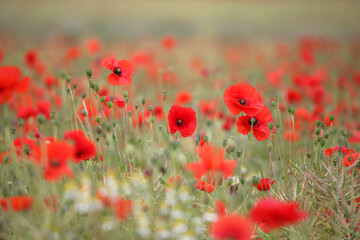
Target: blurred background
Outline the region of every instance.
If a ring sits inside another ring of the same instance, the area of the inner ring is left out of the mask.
[[[0,32],[1,36],[10,35],[20,38],[25,41],[60,34],[64,34],[70,37],[85,36],[99,36],[104,39],[130,39],[140,37],[155,37],[170,34],[180,37],[198,36],[220,38],[253,38],[269,37],[278,38],[290,38],[307,35],[337,38],[351,38],[359,36],[360,28],[360,1],[351,0],[329,1],[273,1],[269,0],[241,1],[136,1],[113,1],[107,0],[99,1],[91,0],[89,1],[0,1]]]

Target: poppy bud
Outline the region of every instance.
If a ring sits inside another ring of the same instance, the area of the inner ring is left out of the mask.
[[[94,89],[95,85],[95,82],[93,81],[91,81],[89,82],[90,88]]]
[[[287,108],[289,114],[291,114],[292,108],[291,106],[288,106],[288,110]]]
[[[295,115],[296,110],[295,107],[292,107],[291,110],[291,114],[294,115]]]
[[[307,153],[306,155],[309,160],[311,157],[311,153]]]
[[[55,111],[51,111],[50,114],[51,119],[54,119],[55,117]]]
[[[208,141],[208,136],[204,136],[204,140],[206,144]]]
[[[252,178],[252,184],[257,185],[259,181],[258,177],[254,176]]]
[[[280,127],[280,122],[278,120],[275,124],[275,126],[278,130]]]
[[[60,74],[61,78],[65,78],[66,76],[66,71],[65,70],[61,70]]]
[[[163,91],[163,99],[165,102],[167,95],[167,91],[165,91],[167,90]]]
[[[125,102],[127,103],[129,101],[129,97],[127,96],[125,97],[124,98]]]
[[[9,155],[5,155],[3,159],[3,163],[5,163],[5,164],[9,162],[10,158],[10,156]]]
[[[91,78],[93,74],[93,70],[92,69],[88,69],[87,71],[86,69],[86,74],[89,79]]]
[[[106,100],[104,96],[100,97],[101,104],[102,102],[103,104]]]
[[[158,128],[160,132],[161,130],[162,132],[163,127],[161,124]]]
[[[273,128],[273,123],[271,122],[269,122],[268,125],[269,130],[271,131]]]
[[[227,153],[231,153],[234,152],[234,151],[236,147],[236,146],[235,142],[230,139],[229,139],[226,146],[226,151]]]
[[[153,107],[154,106],[150,105],[148,107],[149,112],[151,113],[153,111]]]
[[[238,151],[240,152],[236,152],[238,159],[240,157],[242,152]]]
[[[212,123],[213,122],[209,119],[206,121],[207,127],[210,127]]]
[[[73,85],[73,86],[74,91],[77,87],[77,84],[75,82]]]
[[[341,130],[341,133],[344,138],[347,138],[347,134],[346,130]]]
[[[153,123],[154,123],[155,119],[156,118],[152,116],[151,118],[150,116],[150,122]]]
[[[39,124],[40,124],[44,123],[45,119],[45,116],[43,114],[39,114],[37,117],[37,120]]]
[[[273,108],[276,106],[276,102],[274,101],[273,100],[271,104]]]
[[[71,80],[71,76],[70,75],[66,75],[65,78],[65,79],[69,84]]]
[[[320,144],[323,148],[325,145],[325,140],[321,140]]]
[[[268,151],[271,152],[272,150],[273,145],[271,141],[268,141],[267,146]]]
[[[328,140],[329,135],[327,132],[324,136],[326,140],[327,138]]]
[[[124,89],[123,93],[123,97],[128,97],[128,91],[125,91]]]
[[[135,105],[135,110],[139,109],[138,108],[138,105]]]
[[[106,106],[109,108],[111,108],[113,104],[111,103],[113,102],[108,101],[107,103],[106,101]]]
[[[330,121],[333,122],[335,118],[335,117],[332,113],[329,117]]]
[[[160,183],[164,185],[166,184],[166,181],[164,177],[161,177],[160,179]]]
[[[84,116],[86,116],[86,110],[85,109],[81,109],[81,114]]]
[[[223,142],[223,146],[224,148],[227,144],[227,139],[224,139]]]
[[[322,138],[321,136],[318,136],[317,139],[318,142],[320,142]]]
[[[130,109],[128,112],[129,117],[132,117],[132,111]]]
[[[82,93],[82,98],[85,99],[87,95],[85,94],[87,93]]]
[[[15,135],[16,131],[16,129],[14,128],[11,129],[11,134],[14,135]]]
[[[110,101],[113,101],[114,97],[112,96],[110,96]]]
[[[70,88],[66,88],[66,91],[69,95],[70,91]]]
[[[95,118],[97,123],[99,123],[101,119],[101,118],[102,117],[98,116]]]
[[[320,129],[317,128],[315,131],[315,134],[318,135],[320,134]]]
[[[319,120],[317,120],[316,125],[318,127],[320,127],[321,123],[321,121]]]
[[[145,97],[144,99],[143,97],[141,101],[141,102],[143,106],[146,102]]]
[[[18,119],[18,124],[19,126],[23,126],[24,122],[25,121],[21,118]]]
[[[99,90],[99,86],[96,84],[94,88],[95,92],[98,92]]]

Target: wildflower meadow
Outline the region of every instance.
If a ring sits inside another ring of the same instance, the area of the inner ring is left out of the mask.
[[[293,240],[297,239],[360,240],[360,100],[360,44],[358,35],[338,34],[333,36],[321,35],[321,31],[285,37],[278,33],[269,37],[220,33],[215,37],[207,37],[204,29],[193,32],[176,31],[177,21],[172,28],[136,36],[119,35],[115,37],[104,30],[107,22],[115,32],[114,22],[106,21],[104,15],[97,18],[102,27],[91,25],[86,33],[69,31],[76,28],[76,20],[65,26],[68,32],[53,28],[39,31],[46,21],[32,30],[31,21],[41,24],[34,12],[26,27],[17,29],[3,26],[19,26],[9,4],[9,11],[10,21],[0,17],[0,134],[0,239],[182,239]],[[59,11],[54,13],[58,22],[66,21]],[[129,23],[122,22],[123,29],[131,28]],[[84,1],[79,7],[87,8]],[[96,17],[89,14],[88,19]]]

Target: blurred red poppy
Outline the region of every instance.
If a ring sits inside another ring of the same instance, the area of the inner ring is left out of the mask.
[[[242,216],[238,215],[227,215],[219,217],[212,225],[211,228],[211,233],[215,239],[219,239],[223,240],[227,239],[244,240],[250,240],[252,235],[253,235],[253,226],[250,220],[249,220]]]
[[[187,166],[190,171],[194,172],[194,178],[200,178],[208,172],[208,171],[213,170],[214,172],[218,172],[222,175],[226,177],[231,176],[236,166],[236,162],[233,160],[224,160],[225,156],[225,149],[217,149],[211,145],[205,145],[199,149],[199,154],[201,161],[199,162],[193,162],[188,164]]]
[[[288,202],[290,203],[283,202],[279,200],[271,198],[261,199],[252,209],[250,213],[251,218],[255,221],[264,232],[269,232],[275,229],[292,224],[295,224],[299,222],[304,220],[307,216],[307,212],[300,209],[298,203],[294,202]]]
[[[205,181],[197,180],[197,183],[193,186],[196,188],[202,191],[204,191],[208,193],[210,193],[214,191],[215,189],[215,187],[211,184],[206,183]]]
[[[75,145],[75,162],[78,163],[83,160],[87,160],[91,157],[94,157],[96,153],[96,145],[89,139],[87,137],[83,131],[79,130],[71,130],[73,131],[69,131],[65,132],[64,137],[67,141],[68,140],[70,139],[74,141]]]
[[[34,161],[44,167],[44,178],[49,181],[59,181],[62,177],[67,176],[72,177],[74,174],[71,168],[68,168],[67,161],[74,158],[75,151],[74,147],[63,141],[57,140],[50,143],[45,143],[46,145],[45,150],[43,146],[39,146],[34,149],[33,154]]]
[[[0,69],[0,104],[6,103],[12,96],[13,93],[21,93],[25,92],[29,89],[30,83],[30,78],[28,77],[21,78],[21,72],[19,68],[15,66],[1,66]]]

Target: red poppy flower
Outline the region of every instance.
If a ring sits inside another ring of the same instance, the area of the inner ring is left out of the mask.
[[[269,232],[274,229],[278,228],[292,224],[295,224],[299,222],[304,220],[307,216],[306,212],[300,209],[298,203],[294,202],[287,203],[271,198],[267,198],[259,201],[252,209],[250,213],[251,218],[255,221],[264,232]]]
[[[15,66],[1,66],[0,69],[0,104],[6,103],[11,97],[13,93],[13,92],[20,93],[26,92],[29,88],[30,83],[30,79],[27,77],[25,77],[21,79],[21,72],[19,68]]]
[[[226,216],[223,216],[219,217],[217,221],[212,224],[211,229],[211,233],[214,237],[215,239],[219,239],[223,240],[227,239],[246,240],[250,240],[252,235],[253,235],[253,226],[251,222],[247,219],[239,215],[230,215]]]
[[[254,183],[254,185],[258,190],[263,191],[268,191],[275,181],[274,179],[272,182],[271,182],[269,178],[265,178],[267,179],[261,179],[256,186]]]
[[[114,204],[114,211],[116,216],[120,219],[126,219],[130,214],[131,216],[132,210],[132,204],[131,200],[125,200],[120,198],[116,200]]]
[[[264,107],[261,96],[254,87],[243,83],[233,85],[229,86],[225,91],[223,97],[224,101],[232,115],[237,115],[243,112],[248,115],[252,115],[253,116],[259,113]]]
[[[29,209],[31,209],[31,208],[33,204],[33,198],[29,196],[11,196],[13,197],[9,197],[8,199],[13,210],[16,211],[21,211]]]
[[[346,155],[343,159],[343,165],[347,167],[351,166],[357,159],[359,157],[360,153],[354,153]]]
[[[38,58],[38,54],[36,50],[28,50],[25,55],[25,60],[24,58],[26,65],[30,68],[35,68],[35,67],[37,64],[39,60]]]
[[[190,171],[194,172],[195,178],[200,178],[208,172],[208,171],[212,170],[215,172],[220,172],[223,176],[227,177],[231,176],[236,166],[236,162],[233,160],[224,160],[225,156],[225,152],[224,149],[217,149],[210,145],[204,145],[199,151],[199,155],[202,161],[198,162],[189,163],[187,167]]]
[[[186,91],[180,91],[182,92],[178,92],[175,98],[175,104],[180,105],[185,105],[191,102],[192,100],[192,94]]]
[[[220,216],[224,216],[226,212],[226,207],[223,201],[219,200],[217,201],[216,201],[215,205],[215,209],[216,213]]]
[[[335,147],[325,149],[324,152],[325,155],[330,157],[331,156],[337,151],[341,151],[343,153],[347,155],[347,154],[354,153],[354,150],[348,148],[343,146],[339,146],[339,145],[337,146],[333,146]]]
[[[98,51],[99,53],[99,51],[101,47],[101,43],[98,39],[94,38],[91,38],[87,40],[86,44],[86,48],[88,52],[92,54],[96,54]]]
[[[110,85],[119,86],[124,86],[131,85],[132,83],[132,79],[131,77],[135,70],[133,66],[129,61],[125,60],[120,60],[120,61],[113,57],[105,57],[102,61],[102,66],[107,69],[112,71],[112,73],[108,75],[108,82]]]
[[[6,198],[0,198],[0,205],[5,213],[6,212],[9,210],[8,202]]]
[[[77,131],[75,130],[71,131],[69,131],[65,132],[64,137],[64,138],[68,140],[69,139],[73,140],[75,143],[75,162],[78,163],[83,160],[87,160],[91,157],[95,156],[96,152],[96,145],[89,139],[87,137],[83,131],[79,130]]]
[[[252,124],[253,125],[252,129],[255,137],[258,141],[262,141],[265,140],[270,137],[270,131],[268,127],[268,123],[272,120],[272,115],[269,109],[265,106],[264,106],[263,110],[256,115],[244,116],[239,117],[237,123],[237,128],[240,134],[246,135],[250,132],[251,128]]]
[[[196,188],[202,191],[204,191],[208,193],[210,193],[214,191],[215,189],[215,187],[211,184],[206,183],[205,181],[197,180],[197,183],[193,186]]]
[[[162,44],[164,48],[169,49],[169,50],[174,48],[177,44],[177,40],[174,36],[170,36],[171,35],[167,36],[164,36],[162,40]]]
[[[354,136],[350,138],[349,137],[349,142],[352,143],[360,143],[360,131],[355,131],[354,134]]]
[[[22,154],[25,148],[26,148],[26,155],[30,155],[31,154],[33,149],[34,149],[36,144],[34,140],[25,137],[21,138],[20,137],[15,139],[14,138],[13,145],[15,146],[16,152],[18,155]]]
[[[178,131],[179,131],[182,136],[184,137],[188,137],[192,135],[194,133],[197,126],[197,120],[195,111],[192,108],[188,107],[183,107],[175,105],[173,105],[170,110],[168,116],[168,122],[171,135],[172,134],[173,134]]]
[[[34,149],[33,153],[34,161],[44,167],[44,178],[49,181],[56,181],[60,179],[65,176],[73,177],[74,174],[71,168],[68,167],[67,162],[68,160],[73,158],[75,152],[74,147],[64,141],[56,140],[56,141],[46,144],[46,155],[42,150],[44,146],[40,146]]]
[[[182,182],[182,177],[181,179],[180,175],[176,174],[172,176],[168,179],[168,183],[172,185],[173,184],[177,184],[175,185],[180,186]]]

